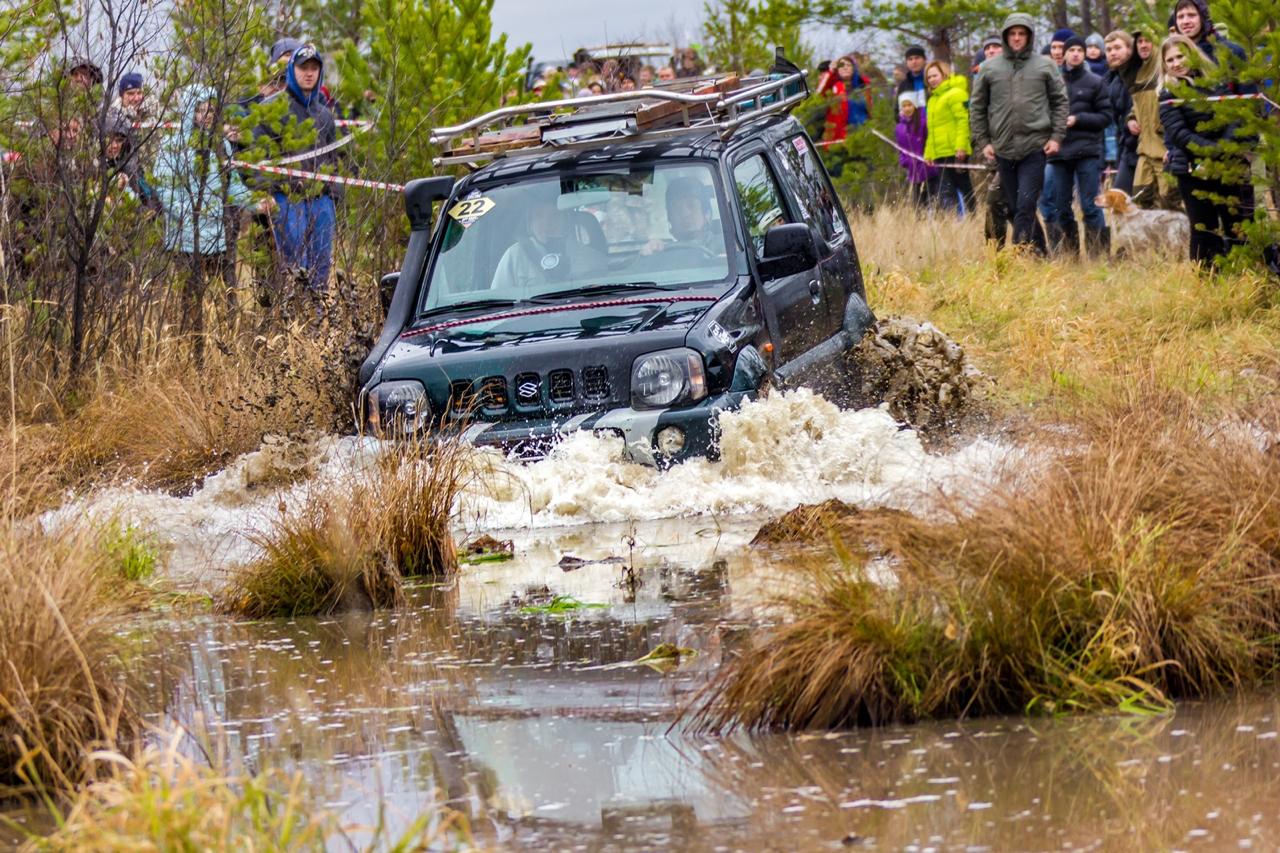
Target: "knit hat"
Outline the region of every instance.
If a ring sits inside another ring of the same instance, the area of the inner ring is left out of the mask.
[[[302,47],[302,42],[296,39],[286,37],[277,40],[272,46],[270,52],[270,64],[274,65],[279,62],[288,55],[290,55]]]
[[[1000,35],[995,33],[991,33],[985,38],[982,44],[982,48],[984,49],[989,46],[1003,46],[1003,41]]]
[[[1073,47],[1077,47],[1083,50],[1086,48],[1086,44],[1085,40],[1075,35],[1073,35],[1064,42],[1064,50],[1069,49]]]
[[[914,106],[918,106],[916,98],[913,93],[901,93],[898,98],[898,103],[900,107],[904,103],[910,103]]]
[[[1065,42],[1069,39],[1075,37],[1074,31],[1068,28],[1063,28],[1056,31],[1049,42]]]
[[[1105,42],[1101,34],[1095,33],[1091,33],[1085,40],[1085,45],[1097,47],[1101,49],[1105,49]]]
[[[135,72],[128,72],[121,77],[118,83],[118,93],[123,95],[126,91],[143,88],[143,77],[141,73]]]
[[[922,58],[926,58],[926,51],[921,45],[910,45],[905,51],[904,58],[909,58],[915,56]]]

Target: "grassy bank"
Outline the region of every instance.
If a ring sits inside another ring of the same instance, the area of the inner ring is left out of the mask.
[[[851,556],[816,569],[800,591],[784,600],[778,624],[726,664],[689,712],[704,729],[837,727],[942,717],[1029,711],[1054,712],[1108,708],[1159,709],[1173,699],[1210,696],[1268,681],[1276,671],[1280,617],[1280,460],[1266,436],[1280,427],[1278,412],[1255,413],[1252,423],[1205,419],[1194,399],[1168,394],[1142,397],[1104,408],[1033,441],[1038,460],[967,496],[948,499],[935,517],[869,512],[843,528]],[[864,549],[880,558],[871,570]]]
[[[1280,379],[1280,305],[1274,283],[1259,272],[1206,277],[1187,262],[1153,254],[1130,258],[1043,261],[1031,255],[998,252],[983,240],[981,221],[941,215],[921,222],[915,211],[882,207],[872,215],[854,217],[853,228],[866,278],[870,303],[879,315],[904,314],[928,320],[963,344],[976,363],[997,380],[1000,397],[1009,407],[1038,406],[1055,417],[1101,401],[1121,399],[1138,387],[1186,391],[1210,405],[1255,398],[1275,390]]]

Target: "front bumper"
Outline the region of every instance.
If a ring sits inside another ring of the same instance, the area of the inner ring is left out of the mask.
[[[664,467],[697,457],[716,459],[719,453],[719,413],[739,408],[754,392],[728,392],[707,398],[692,406],[664,409],[636,410],[628,407],[578,415],[565,419],[549,419],[474,423],[463,431],[463,440],[478,446],[495,447],[526,460],[542,459],[564,436],[581,431],[612,433],[623,438],[628,456],[638,463]],[[658,431],[670,426],[683,430],[685,441],[681,451],[668,456],[656,451]]]

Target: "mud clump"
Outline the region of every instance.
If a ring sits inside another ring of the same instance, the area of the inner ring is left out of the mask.
[[[876,403],[883,402],[895,418],[922,432],[935,433],[953,428],[967,415],[974,411],[994,386],[993,381],[970,363],[962,347],[934,326],[906,317],[882,318],[850,354],[862,376],[863,399]]]
[[[900,510],[880,507],[866,510],[834,498],[819,504],[802,505],[763,525],[749,544],[754,547],[781,545],[809,545],[826,543],[832,535],[847,541],[854,541],[857,534],[873,519],[883,519],[887,516],[903,516],[908,515]]]

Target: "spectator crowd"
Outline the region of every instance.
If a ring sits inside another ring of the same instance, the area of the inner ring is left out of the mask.
[[[1190,224],[1190,259],[1212,266],[1242,238],[1239,226],[1253,216],[1255,202],[1249,162],[1239,151],[1256,142],[1241,135],[1237,126],[1214,121],[1203,98],[1257,93],[1256,85],[1237,81],[1211,85],[1204,80],[1204,69],[1219,65],[1226,54],[1246,55],[1212,20],[1207,0],[1176,0],[1165,35],[1121,30],[1083,37],[1061,28],[1038,50],[1034,18],[1024,13],[1009,14],[1000,33],[988,36],[972,62],[971,81],[940,59],[929,61],[922,47],[910,46],[895,73],[898,116],[895,141],[911,199],[918,205],[954,209],[966,214],[978,211],[971,173],[977,175],[986,204],[986,236],[1003,244],[1012,225],[1012,240],[1043,253],[1080,250],[1075,206],[1080,210],[1086,252],[1105,254],[1110,248],[1110,229],[1097,201],[1106,178],[1138,207],[1183,210]],[[856,124],[853,113],[831,108],[826,139],[842,139],[844,128],[831,129],[845,115],[849,126]]]

